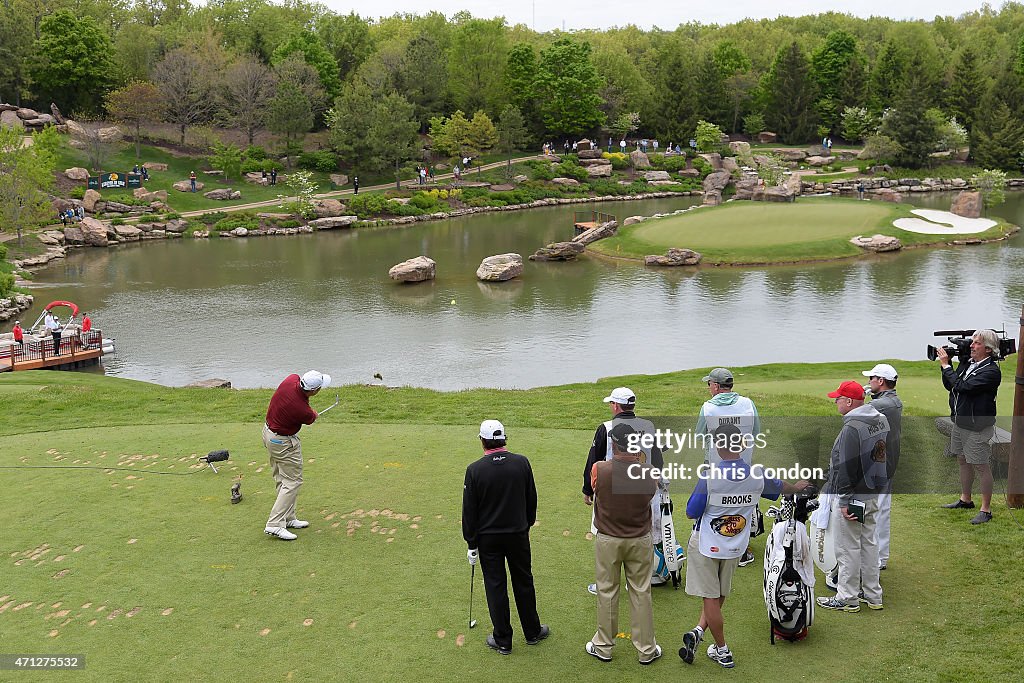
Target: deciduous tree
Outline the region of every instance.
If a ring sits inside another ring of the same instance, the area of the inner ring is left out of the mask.
[[[569,38],[561,38],[541,52],[534,87],[540,115],[548,131],[561,135],[579,135],[595,128],[603,123],[604,116],[600,109],[601,100],[597,93],[603,85],[590,59],[590,44],[585,42],[578,43]]]
[[[90,16],[78,17],[69,10],[61,10],[42,19],[39,29],[40,33],[35,43],[35,62],[32,69],[32,75],[42,95],[65,106],[65,111],[91,113],[97,111],[104,93],[112,84],[117,71],[111,56],[113,52],[111,39]]]
[[[220,103],[222,110],[230,119],[230,123],[246,131],[249,146],[253,144],[255,131],[262,127],[266,119],[268,105],[275,92],[276,80],[274,73],[253,54],[238,59],[230,66],[224,75],[223,88]]]
[[[150,124],[161,121],[168,106],[161,91],[154,83],[143,81],[134,81],[107,94],[106,101],[106,110],[113,120],[131,126],[134,130],[136,158],[140,159],[141,129],[143,124]]]
[[[53,171],[56,163],[53,151],[57,144],[55,128],[48,128],[33,135],[36,144],[24,146],[21,132],[11,127],[0,126],[0,230],[15,229],[20,246],[24,230],[42,223],[53,214],[49,199],[49,191],[54,181]]]
[[[154,70],[154,81],[160,89],[167,105],[166,119],[179,127],[181,145],[185,145],[185,134],[187,127],[211,120],[216,104],[214,74],[210,73],[198,56],[193,52],[184,48],[177,48],[167,54],[163,60],[157,64]]]

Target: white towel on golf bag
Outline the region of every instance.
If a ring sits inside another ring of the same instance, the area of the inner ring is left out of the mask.
[[[805,526],[802,522],[792,521],[795,526],[792,543],[792,549],[793,565],[805,585],[812,588],[815,584],[814,565],[810,545],[810,540]],[[785,558],[784,542],[787,524],[781,523],[773,526],[770,538],[768,540],[773,557]]]
[[[819,507],[811,513],[810,520],[811,524],[817,528],[823,530],[828,528],[831,515],[831,511],[837,497],[835,494],[820,494],[818,498],[819,502]]]

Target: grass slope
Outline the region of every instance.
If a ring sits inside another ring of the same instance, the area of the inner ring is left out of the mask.
[[[258,432],[270,391],[189,390],[73,373],[26,372],[0,377],[0,466],[126,466],[144,471],[3,469],[8,501],[0,551],[0,635],[6,652],[85,652],[88,664],[81,680],[126,681],[206,680],[228,671],[253,680],[462,680],[498,676],[532,679],[663,680],[687,669],[675,655],[681,632],[695,623],[700,603],[681,591],[656,590],[655,626],[667,656],[652,667],[639,667],[626,639],[606,666],[581,651],[594,629],[593,598],[584,590],[593,573],[589,510],[579,501],[580,472],[595,424],[608,416],[600,400],[613,385],[625,384],[637,390],[644,414],[693,415],[706,395],[700,370],[520,391],[479,390],[445,393],[426,390],[343,387],[342,406],[302,433],[307,467],[299,511],[313,524],[293,543],[276,542],[259,532],[275,493]],[[728,641],[747,680],[775,680],[792,675],[848,681],[887,677],[899,680],[1008,680],[1020,667],[1015,607],[1024,550],[1000,500],[994,524],[971,528],[967,515],[938,509],[938,495],[905,495],[894,500],[893,557],[884,578],[886,608],[882,613],[819,614],[808,641],[769,646],[758,565],[740,570],[726,612]],[[479,628],[467,631],[469,578],[460,531],[460,488],[465,465],[480,454],[474,428],[482,417],[500,417],[510,428],[513,449],[531,456],[540,492],[539,525],[531,532],[540,613],[555,635],[534,649],[517,639],[512,657],[499,657],[482,644],[490,626],[478,571],[474,610]],[[822,394],[870,363],[737,367],[738,388],[755,399],[763,415],[834,415],[834,406]],[[897,362],[908,412],[924,415],[943,412],[945,398],[933,364]],[[197,468],[195,456],[226,447],[233,456],[218,475]],[[724,680],[729,675],[700,656],[693,673]],[[245,500],[235,507],[228,503],[230,483],[241,475]],[[933,451],[920,456],[948,474],[952,464]],[[624,599],[619,630],[629,631]],[[675,486],[678,507],[688,493]],[[197,472],[180,478],[157,472]]]
[[[892,225],[893,219],[911,216],[912,206],[830,197],[817,198],[802,198],[792,203],[774,203],[739,201],[640,223],[620,230],[616,236],[596,243],[589,247],[602,253],[641,258],[645,255],[663,253],[670,247],[689,248],[703,253],[705,264],[733,264],[774,263],[845,258],[865,253],[848,241],[854,236],[881,233],[898,237],[906,246],[948,243],[953,238],[943,235],[924,235],[901,230]],[[1009,225],[1002,223],[977,237],[988,239],[1006,234]]]

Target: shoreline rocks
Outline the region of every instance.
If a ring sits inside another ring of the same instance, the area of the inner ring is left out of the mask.
[[[648,255],[644,257],[644,265],[649,266],[666,267],[693,266],[698,265],[702,259],[702,254],[693,250],[682,248],[670,248],[664,256],[658,255]]]
[[[393,280],[400,282],[413,283],[436,279],[436,262],[425,256],[418,256],[395,265],[388,272],[389,277]]]
[[[585,249],[584,245],[578,242],[570,241],[553,243],[539,249],[535,253],[528,258],[532,261],[566,261],[575,260],[577,256],[583,253]]]

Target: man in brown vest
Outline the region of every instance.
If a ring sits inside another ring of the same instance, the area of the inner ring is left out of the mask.
[[[630,604],[632,642],[638,651],[640,664],[650,664],[663,654],[655,639],[651,594],[651,574],[653,555],[651,532],[651,501],[656,492],[660,475],[656,477],[650,464],[640,460],[643,454],[636,442],[637,433],[629,424],[619,424],[612,428],[610,434],[613,456],[611,460],[596,462],[592,469],[596,529],[595,557],[597,590],[597,630],[591,641],[586,644],[586,652],[604,662],[611,661],[611,654],[618,628],[619,590],[623,570],[625,574]]]

